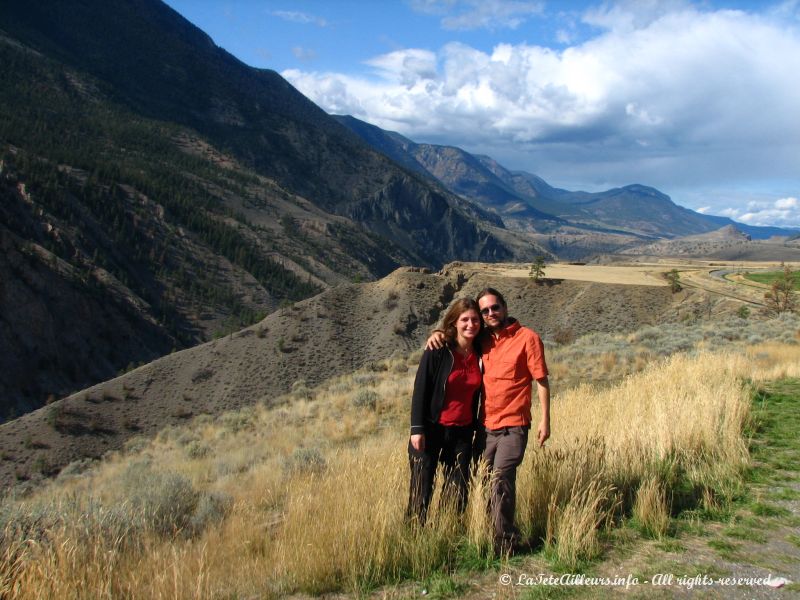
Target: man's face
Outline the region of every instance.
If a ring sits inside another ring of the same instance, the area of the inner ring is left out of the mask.
[[[478,303],[481,310],[481,314],[485,324],[491,330],[503,328],[507,315],[506,308],[495,295],[485,295],[479,299]]]

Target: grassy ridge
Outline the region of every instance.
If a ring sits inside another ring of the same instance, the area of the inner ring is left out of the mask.
[[[403,523],[408,472],[405,450],[407,407],[416,357],[384,362],[311,390],[298,381],[285,404],[276,408],[256,407],[229,414],[218,420],[199,418],[186,428],[165,430],[155,441],[133,443],[126,452],[79,476],[77,465],[47,491],[23,502],[7,501],[2,505],[4,557],[0,588],[4,597],[97,597],[105,594],[150,597],[278,596],[293,592],[356,591],[390,583],[425,579],[460,567],[483,568],[494,563],[485,512],[486,488],[478,477],[465,519],[459,521],[445,503],[434,510],[423,536]],[[712,510],[741,495],[748,456],[744,433],[749,422],[750,390],[745,380],[768,380],[799,373],[797,345],[758,345],[744,351],[674,355],[602,389],[585,384],[558,394],[553,402],[554,438],[545,451],[530,449],[519,475],[519,524],[557,568],[573,568],[602,554],[602,532],[631,517],[649,536],[663,536],[671,515],[686,509]]]

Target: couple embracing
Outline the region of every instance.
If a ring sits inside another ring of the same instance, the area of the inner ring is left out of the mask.
[[[516,471],[523,459],[531,426],[531,395],[535,384],[541,409],[541,418],[536,431],[537,441],[540,447],[550,436],[550,395],[547,369],[542,341],[536,333],[509,316],[505,299],[496,289],[486,288],[474,299],[460,299],[454,302],[445,315],[441,329],[431,335],[417,371],[412,400],[409,452],[411,467],[411,486],[408,511],[410,517],[424,523],[432,494],[436,468],[441,463],[445,494],[455,494],[459,511],[466,507],[471,457],[482,457],[487,463],[491,477],[490,514],[494,530],[494,545],[496,553],[510,553],[521,543],[520,534],[514,523],[516,496]]]

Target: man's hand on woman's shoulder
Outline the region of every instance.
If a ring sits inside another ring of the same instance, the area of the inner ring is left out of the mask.
[[[426,350],[435,350],[439,349],[443,347],[445,343],[445,337],[444,333],[440,330],[434,330],[427,340],[425,347]]]

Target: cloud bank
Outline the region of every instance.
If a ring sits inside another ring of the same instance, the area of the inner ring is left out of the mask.
[[[719,212],[723,215],[750,225],[764,226],[768,225],[783,226],[797,226],[800,221],[800,201],[794,197],[780,198],[774,202],[752,201],[747,204],[745,209],[739,208],[728,208]]]
[[[289,70],[282,75],[328,112],[349,114],[420,141],[451,144],[493,156],[508,166],[532,171],[560,185],[599,187],[637,182],[668,188],[745,183],[767,178],[800,181],[800,89],[795,80],[800,68],[800,30],[796,2],[759,14],[730,10],[703,12],[683,2],[635,2],[592,10],[583,15],[584,24],[595,29],[595,36],[561,50],[525,44],[498,44],[488,53],[455,41],[435,50],[408,48],[375,57],[366,62],[371,72],[361,76]],[[742,213],[740,221],[762,219],[758,211]],[[469,13],[474,24],[481,20],[474,12]],[[429,2],[433,10],[442,0]]]

